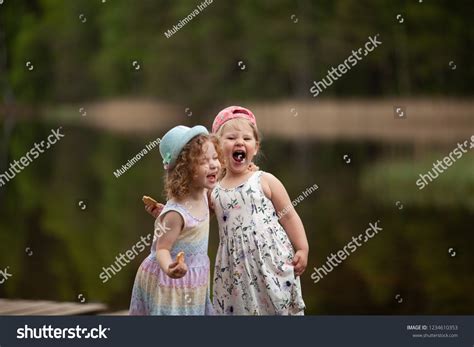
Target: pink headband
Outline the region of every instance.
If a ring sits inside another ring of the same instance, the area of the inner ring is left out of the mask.
[[[243,118],[247,120],[251,123],[256,127],[256,121],[255,117],[251,111],[243,107],[237,106],[230,106],[220,111],[217,116],[216,116],[212,126],[212,133],[216,133],[223,124],[228,121],[237,118]]]

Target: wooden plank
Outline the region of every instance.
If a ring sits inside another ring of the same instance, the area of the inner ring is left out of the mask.
[[[54,306],[50,306],[49,308],[39,309],[32,312],[28,313],[28,315],[72,315],[89,314],[93,314],[105,311],[107,309],[106,305],[99,303],[78,304],[76,303],[66,303],[62,304],[57,304]]]
[[[13,307],[16,305],[20,305],[33,302],[30,300],[16,300],[0,299],[0,308],[6,308]],[[33,301],[36,302],[40,302],[40,301]],[[41,302],[45,302],[46,301],[42,301]]]
[[[2,304],[0,306],[0,314],[12,315],[21,314],[26,314],[23,312],[27,312],[36,309],[40,307],[46,307],[50,306],[54,303],[50,301],[28,301],[23,300],[19,301],[12,301],[8,303]]]
[[[123,310],[119,311],[111,312],[102,313],[101,315],[118,316],[128,316],[129,314],[129,310]]]
[[[82,304],[71,302],[61,303],[50,301],[17,300],[0,299],[0,315],[67,315],[94,314],[104,312],[107,308],[107,306],[101,303],[92,303]]]

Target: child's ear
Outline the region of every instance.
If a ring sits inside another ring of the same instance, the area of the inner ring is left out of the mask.
[[[255,154],[254,155],[255,157],[258,153],[259,149],[259,142],[256,142]]]

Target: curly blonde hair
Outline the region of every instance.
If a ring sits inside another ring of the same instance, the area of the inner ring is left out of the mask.
[[[214,135],[198,135],[191,140],[184,146],[177,159],[174,167],[166,173],[164,180],[164,188],[166,199],[168,200],[173,198],[177,200],[181,200],[189,194],[191,183],[197,171],[198,166],[205,149],[205,144],[209,142],[213,144],[217,153],[219,161],[223,164],[223,157],[221,147],[218,138]]]

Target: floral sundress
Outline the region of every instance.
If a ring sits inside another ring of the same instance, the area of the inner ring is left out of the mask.
[[[265,196],[260,182],[263,171],[256,171],[247,181],[235,188],[225,189],[218,184],[214,189],[211,196],[219,227],[219,244],[216,259],[213,283],[213,302],[215,313],[220,315],[303,315],[305,306],[302,296],[300,278],[295,276],[292,262],[295,252],[289,239],[277,216],[273,203]]]

